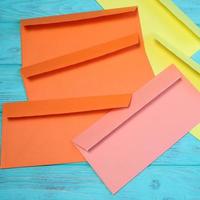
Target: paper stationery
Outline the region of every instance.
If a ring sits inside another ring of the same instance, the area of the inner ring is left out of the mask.
[[[159,42],[161,45],[172,53],[178,58],[184,62],[189,66],[195,71],[200,74],[200,64],[194,60],[193,60],[191,56],[190,58],[189,51],[186,55],[178,46],[175,45],[177,44],[172,44],[172,43],[161,36],[157,34],[154,34],[154,36],[155,40]]]
[[[136,0],[121,0],[113,1],[101,0],[97,0],[104,9],[108,9],[120,7],[134,6],[137,5],[138,7],[141,21],[141,25],[143,33],[145,46],[146,51],[150,62],[152,67],[155,74],[157,74],[171,64],[175,64],[182,73],[184,74],[186,78],[190,80],[193,85],[200,91],[200,74],[194,69],[196,64],[190,59],[194,54],[200,50],[200,41],[198,37],[192,32],[175,16],[158,0],[150,0],[146,1]],[[176,55],[161,45],[154,36],[155,33],[160,36],[180,50],[182,55],[186,55],[191,61],[194,67],[193,67]],[[200,127],[196,126],[198,127],[190,132],[200,140]]]
[[[22,75],[29,100],[39,100],[53,98],[62,98],[86,96],[94,96],[127,93],[133,92],[153,77],[152,70],[145,53],[137,8],[132,6],[131,8],[114,9],[103,11],[99,11],[66,15],[23,20],[21,22],[22,54]]]
[[[146,167],[175,143],[197,124],[200,122],[200,94],[182,75],[174,66],[171,66],[153,79],[140,89],[133,94],[131,103],[129,107],[110,112],[87,129],[80,135],[74,139],[74,143],[92,167],[112,193],[116,192]]]
[[[175,3],[173,0],[160,0],[161,3],[165,6],[166,6],[167,9],[169,9],[169,11],[173,14],[183,23],[195,34],[199,37],[200,37],[200,27],[193,22],[190,18],[190,17],[185,14]]]
[[[1,163],[2,168],[30,166],[54,164],[83,161],[84,159],[78,151],[73,145],[71,141],[77,134],[81,133],[84,129],[89,127],[93,123],[107,113],[109,109],[127,107],[130,103],[131,95],[127,94],[123,94],[119,95],[100,96],[53,100],[46,100],[8,103],[3,105],[3,117],[2,140]]]

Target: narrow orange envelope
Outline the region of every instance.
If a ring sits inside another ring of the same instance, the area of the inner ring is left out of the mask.
[[[46,100],[10,103],[8,103],[3,105],[3,117],[2,140],[1,168],[19,167],[28,166],[43,165],[64,163],[82,161],[85,160],[74,146],[71,141],[76,135],[80,133],[105,114],[110,109],[117,108],[128,107],[132,96],[128,94],[122,94],[120,95],[99,96],[54,100]]]
[[[29,100],[38,100],[87,96],[95,96],[126,93],[131,93],[140,87],[153,77],[153,73],[145,52],[139,20],[138,11],[136,7],[116,9],[66,15],[22,20],[21,23],[22,52],[22,75]]]

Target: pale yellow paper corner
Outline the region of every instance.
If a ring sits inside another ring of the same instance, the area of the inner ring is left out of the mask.
[[[189,132],[193,134],[191,135],[193,135],[198,139],[200,140],[200,124],[197,125]]]

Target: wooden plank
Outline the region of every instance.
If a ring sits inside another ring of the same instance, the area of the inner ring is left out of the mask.
[[[20,75],[20,65],[0,65],[0,105],[5,102],[20,101],[26,100],[26,96],[25,91],[23,86],[23,82]],[[1,105],[0,107],[0,113],[1,111]]]
[[[0,23],[0,64],[21,64],[21,53],[20,36],[20,30],[19,23]]]
[[[56,1],[58,0],[36,0],[32,1],[22,0],[3,0],[1,1],[0,2],[0,22],[19,22],[20,19],[29,18],[39,17],[53,15],[57,15],[69,13],[80,12],[84,12],[92,10],[97,10],[101,9],[100,5],[94,0],[62,0]]]
[[[151,164],[154,165],[161,165],[168,166],[166,165],[176,166],[183,165],[181,166],[188,165],[196,165],[200,166],[200,144],[199,140],[190,134],[187,134],[180,140],[175,144],[168,150],[163,154],[155,161]]]
[[[173,1],[187,16],[191,18],[196,25],[200,27],[200,1],[198,0],[173,0]]]
[[[25,18],[30,18],[46,16],[64,14],[68,13],[83,12],[97,10],[103,9],[99,5],[95,0],[76,0],[70,1],[66,0],[56,1],[42,0],[44,1],[37,0],[33,1],[19,0],[15,0],[11,2],[9,0],[0,1],[0,31],[1,29],[0,36],[0,64],[21,64],[21,56],[20,37],[19,20]]]
[[[64,165],[18,169],[0,170],[0,190],[1,200],[14,200],[18,199],[29,200],[59,200],[63,199],[68,200],[100,200],[104,199],[108,200],[113,199],[119,200],[123,199],[130,200],[187,200],[199,200],[200,192],[200,166],[163,166],[149,167],[133,180],[118,193],[114,196],[108,191],[88,165],[84,163],[80,164]]]

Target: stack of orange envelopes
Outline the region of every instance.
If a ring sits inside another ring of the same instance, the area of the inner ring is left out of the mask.
[[[26,102],[7,103],[3,105],[3,124],[1,168],[21,167],[88,161],[95,171],[112,193],[116,192],[196,125],[200,122],[200,94],[183,76],[173,65],[155,77],[154,76],[145,51],[137,7],[124,8],[40,18],[21,20],[22,66],[21,72],[28,98]]]

